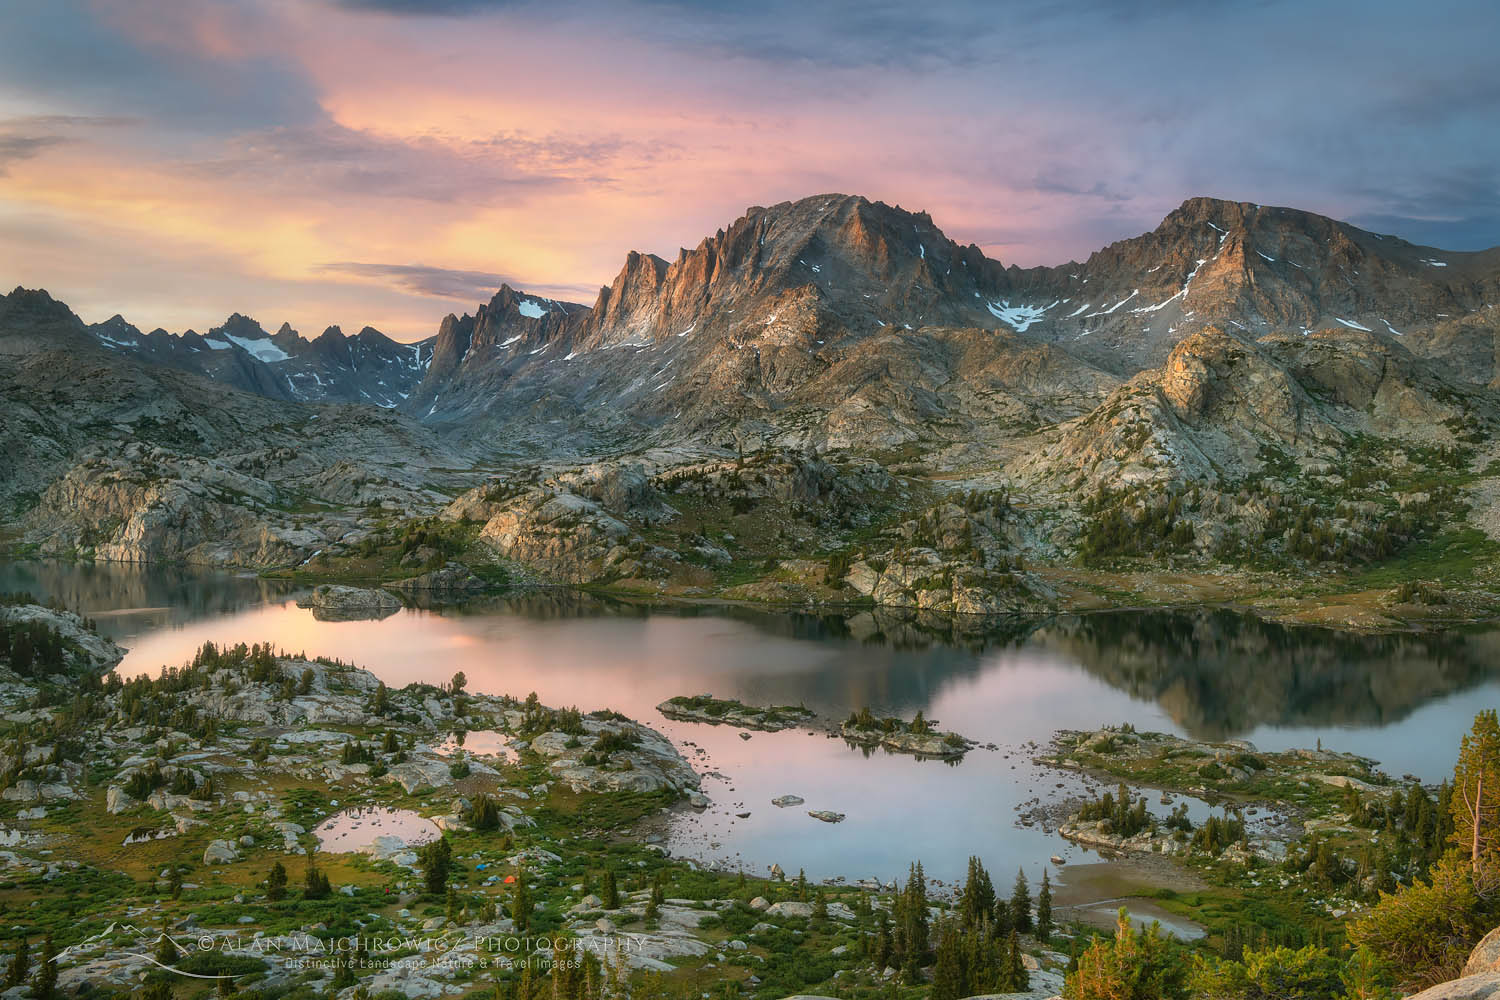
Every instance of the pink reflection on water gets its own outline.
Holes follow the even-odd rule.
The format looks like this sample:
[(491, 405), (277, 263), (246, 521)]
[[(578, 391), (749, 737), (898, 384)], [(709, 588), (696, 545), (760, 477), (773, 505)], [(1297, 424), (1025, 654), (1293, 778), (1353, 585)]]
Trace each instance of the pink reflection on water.
[(318, 838), (318, 850), (331, 853), (348, 853), (368, 851), (379, 837), (398, 837), (408, 846), (418, 846), (436, 840), (441, 833), (437, 825), (414, 811), (381, 807), (362, 807), (343, 810), (330, 816), (317, 825), (312, 832)]
[[(918, 858), (939, 878), (957, 877), (970, 853), (1003, 872), (1022, 865), (1039, 878), (1038, 862), (1067, 847), (1042, 831), (1016, 827), (1016, 815), (1042, 784), (1051, 790), (1056, 776), (1038, 774), (1019, 743), (1046, 739), (1055, 728), (1128, 718), (1155, 728), (1173, 728), (1160, 711), (1107, 686), (1057, 654), (1024, 648), (975, 655), (944, 649), (899, 651), (828, 638), (791, 638), (724, 617), (534, 617), (506, 612), (466, 615), (406, 610), (382, 621), (320, 622), (291, 603), (264, 606), (134, 638), (120, 672), (131, 675), (185, 662), (203, 642), (271, 641), (288, 651), (337, 657), (369, 669), (395, 688), (416, 681), (439, 684), (463, 670), (471, 692), (523, 696), (534, 689), (545, 704), (621, 711), (667, 733), (704, 777), (703, 789), (714, 802), (708, 811), (684, 815), (674, 824), (669, 843), (675, 852), (757, 872), (776, 862), (790, 872), (805, 867), (810, 877), (893, 878)], [(913, 699), (931, 716), (970, 737), (1003, 745), (1002, 751), (976, 750), (956, 767), (878, 751), (869, 757), (836, 738), (796, 730), (741, 738), (735, 729), (666, 721), (654, 707), (671, 696), (704, 692), (758, 704), (803, 702), (832, 721), (861, 704), (911, 713)], [(806, 814), (825, 809), (847, 814), (846, 822), (830, 826)], [(790, 792), (807, 800), (801, 807), (778, 809), (769, 800)]]

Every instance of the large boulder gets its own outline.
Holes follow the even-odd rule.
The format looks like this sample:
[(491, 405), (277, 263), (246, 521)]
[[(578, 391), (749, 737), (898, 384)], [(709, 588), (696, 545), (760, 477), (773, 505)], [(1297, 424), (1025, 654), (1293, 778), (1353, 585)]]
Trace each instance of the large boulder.
[(233, 842), (226, 840), (214, 840), (205, 848), (203, 856), (203, 864), (210, 865), (229, 864), (238, 860), (239, 856), (237, 848)]
[(1488, 933), (1472, 951), (1461, 974), (1466, 977), (1488, 972), (1500, 972), (1500, 928), (1496, 928)]
[(1488, 933), (1473, 949), (1463, 969), (1461, 978), (1436, 985), (1413, 996), (1409, 1000), (1500, 1000), (1500, 927)]
[(1493, 1000), (1500, 997), (1500, 972), (1488, 972), (1439, 984), (1412, 996), (1408, 1000)]
[(387, 591), (329, 584), (316, 586), (311, 593), (297, 602), (298, 606), (312, 609), (314, 618), (321, 621), (347, 621), (384, 619), (402, 608), (401, 600)]

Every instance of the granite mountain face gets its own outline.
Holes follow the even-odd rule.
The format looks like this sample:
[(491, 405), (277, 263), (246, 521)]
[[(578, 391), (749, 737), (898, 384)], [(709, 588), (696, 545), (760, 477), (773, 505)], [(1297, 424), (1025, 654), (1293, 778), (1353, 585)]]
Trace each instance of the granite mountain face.
[(742, 218), (671, 261), (632, 251), (619, 274), (589, 308), (503, 288), (472, 315), (447, 317), (429, 340), (402, 346), (368, 327), (352, 338), (333, 326), (311, 341), (284, 324), (274, 336), (238, 313), (206, 334), (141, 333), (118, 316), (89, 328), (102, 345), (141, 360), (194, 371), (274, 399), (373, 403), (457, 433), (489, 432), (487, 423), (542, 413), (575, 429), (646, 433), (686, 417), (689, 433), (801, 406), (834, 406), (827, 377), (872, 351), (898, 359), (950, 340), (939, 331), (979, 329), (1024, 335), (1002, 340), (1001, 353), (1056, 344), (1050, 360), (1067, 368), (1066, 357), (1119, 380), (1165, 364), (1176, 345), (1208, 327), (1253, 340), (1272, 332), (1351, 330), (1395, 339), (1417, 355), (1468, 360), (1456, 377), (1486, 384), (1496, 376), (1492, 339), (1469, 317), (1500, 297), (1500, 249), (1479, 253), (1438, 252), (1303, 212), (1201, 198), (1188, 200), (1151, 233), (1105, 247), (1083, 262), (1051, 268), (1011, 269), (947, 238), (927, 216), (852, 197), (831, 194), (749, 211)]
[[(369, 328), (350, 338), (334, 327), (312, 340), (235, 315), (205, 334), (141, 333), (120, 317), (88, 327), (44, 294), (18, 290), (0, 304), (0, 365), (8, 381), (4, 419), (21, 460), (0, 485), (29, 542), (57, 552), (88, 546), (110, 558), (151, 552), (146, 526), (126, 545), (116, 537), (147, 500), (89, 500), (81, 464), (99, 461), (98, 437), (168, 449), (174, 482), (195, 482), (188, 460), (262, 468), (252, 454), (292, 446), (343, 472), (312, 486), (306, 472), (254, 471), (265, 498), (251, 522), (269, 525), (265, 509), (316, 502), (344, 511), (300, 518), (310, 537), (252, 561), (269, 566), (370, 535), (379, 517), (430, 515), (470, 484), (443, 516), (484, 525), (475, 544), (546, 579), (625, 580), (660, 591), (723, 589), (727, 565), (800, 554), (810, 566), (842, 553), (827, 573), (781, 568), (741, 587), (741, 596), (777, 599), (859, 594), (879, 602), (970, 611), (1054, 602), (1058, 575), (1029, 568), (1146, 557), (1205, 567), (1242, 566), (1250, 552), (1272, 552), (1271, 570), (1348, 571), (1458, 530), (1500, 537), (1500, 480), (1493, 478), (1500, 253), (1439, 251), (1294, 210), (1196, 197), (1153, 230), (1060, 267), (1016, 269), (948, 239), (928, 216), (856, 197), (826, 195), (755, 209), (672, 260), (635, 252), (590, 307), (503, 288), (471, 315), (445, 317), (431, 339), (402, 345)], [(783, 515), (765, 552), (739, 541), (761, 507)], [(207, 407), (216, 387), (229, 386), (236, 428), (221, 433)], [(239, 510), (256, 490), (232, 486), (214, 502)], [(1003, 508), (971, 500), (1003, 490)], [(209, 561), (244, 561), (234, 545)]]

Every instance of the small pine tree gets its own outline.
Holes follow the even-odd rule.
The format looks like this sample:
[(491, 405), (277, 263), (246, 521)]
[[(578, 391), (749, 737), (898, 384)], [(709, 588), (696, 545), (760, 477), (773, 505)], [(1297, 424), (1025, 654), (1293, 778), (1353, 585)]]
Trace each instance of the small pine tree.
[(533, 906), (524, 870), (517, 866), (511, 904), (511, 915), (517, 930), (523, 932), (529, 929)]
[(883, 970), (889, 966), (893, 950), (889, 924), (886, 919), (884, 911), (878, 911), (878, 916), (874, 949), (872, 957), (877, 971)]
[(951, 921), (945, 920), (939, 929), (932, 974), (931, 1000), (957, 1000), (967, 994), (961, 938), (960, 933)]
[(1012, 930), (1010, 934), (1005, 958), (1002, 965), (1001, 976), (1001, 989), (1008, 992), (1024, 992), (1030, 990), (1030, 977), (1023, 960), (1017, 931)]
[(23, 935), (18, 942), (4, 981), (6, 988), (16, 987), (25, 983), (30, 972), (29, 939)]
[(665, 901), (664, 884), (664, 874), (662, 870), (658, 869), (653, 879), (651, 888), (650, 901), (659, 906)]
[(969, 857), (967, 879), (959, 900), (960, 919), (965, 930), (972, 930), (991, 914), (995, 903), (995, 895), (993, 885), (989, 875), (978, 857)]
[(1013, 926), (1019, 933), (1030, 933), (1033, 927), (1032, 912), (1032, 903), (1028, 883), (1022, 870), (1018, 869), (1017, 875), (1012, 894), (1010, 904)]
[(1053, 929), (1052, 899), (1049, 874), (1044, 868), (1044, 875), (1037, 899), (1035, 919), (1035, 932), (1038, 939), (1044, 944), (1048, 943)]
[(304, 887), (303, 898), (309, 900), (315, 900), (327, 898), (331, 893), (331, 886), (328, 878), (317, 867), (313, 858), (310, 853), (304, 878)]
[(420, 860), (423, 868), (424, 886), (426, 893), (433, 895), (441, 895), (445, 894), (451, 869), (451, 844), (445, 836), (433, 841), (424, 847), (420, 855)]
[(52, 1000), (56, 992), (57, 974), (56, 952), (53, 936), (49, 932), (44, 939), (38, 967), (32, 982), (33, 997), (37, 1000)]
[(607, 910), (615, 910), (619, 908), (620, 901), (615, 876), (612, 870), (606, 870), (602, 879), (601, 895), (603, 908)]
[(995, 902), (992, 924), (992, 930), (998, 937), (1003, 937), (1009, 934), (1014, 928), (1014, 921), (1009, 901), (1003, 898), (997, 898)]
[(162, 965), (169, 966), (175, 963), (179, 957), (179, 950), (174, 942), (164, 930), (158, 937), (155, 956), (156, 961)]
[(278, 860), (272, 865), (266, 880), (266, 896), (268, 900), (275, 901), (285, 898), (288, 882), (288, 877), (285, 866)]
[(476, 798), (469, 811), (467, 821), (477, 831), (485, 832), (497, 830), (501, 824), (499, 810), (494, 800), (488, 794), (482, 794)]
[(353, 967), (353, 958), (342, 953), (337, 953), (335, 961), (336, 967), (331, 989), (336, 993), (351, 986), (356, 985), (356, 979)]

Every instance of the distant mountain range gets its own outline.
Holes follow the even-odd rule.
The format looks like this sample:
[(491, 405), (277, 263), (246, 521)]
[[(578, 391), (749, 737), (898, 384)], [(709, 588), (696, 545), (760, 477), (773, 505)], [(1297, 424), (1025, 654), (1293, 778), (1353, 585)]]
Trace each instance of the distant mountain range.
[(869, 341), (926, 328), (976, 328), (1024, 335), (1119, 378), (1162, 363), (1175, 344), (1210, 325), (1256, 337), (1274, 330), (1301, 333), (1336, 327), (1400, 339), (1418, 354), (1462, 355), (1464, 381), (1489, 383), (1496, 375), (1492, 342), (1472, 343), (1463, 319), (1500, 301), (1500, 248), (1468, 254), (1419, 246), (1301, 211), (1201, 198), (1189, 199), (1150, 233), (1109, 245), (1082, 263), (1027, 269), (1006, 266), (946, 237), (929, 216), (845, 195), (826, 195), (755, 209), (671, 261), (635, 251), (590, 308), (503, 287), (472, 315), (445, 317), (434, 337), (405, 346), (368, 327), (349, 338), (334, 326), (309, 341), (285, 324), (274, 335), (238, 313), (205, 334), (142, 333), (119, 316), (88, 328), (99, 343), (118, 353), (200, 374), (273, 399), (368, 402), (441, 426), (505, 416), (516, 408), (595, 429), (619, 424), (577, 412), (584, 408), (618, 407), (642, 430), (687, 411), (696, 425), (713, 415), (698, 412), (703, 389), (719, 413), (774, 412)]
[[(0, 471), (0, 502), (21, 537), (41, 551), (272, 566), (350, 547), (385, 517), (432, 514), (483, 524), (489, 550), (553, 579), (703, 590), (728, 558), (734, 580), (768, 572), (754, 594), (796, 600), (855, 591), (882, 603), (961, 611), (1047, 604), (1050, 584), (1006, 584), (1018, 566), (1146, 556), (1200, 566), (1298, 567), (1324, 574), (1448, 539), (1500, 540), (1500, 248), (1468, 254), (1423, 247), (1297, 210), (1195, 197), (1149, 232), (1060, 267), (1016, 269), (948, 239), (928, 216), (856, 197), (827, 194), (748, 212), (672, 261), (635, 252), (590, 307), (503, 287), (471, 315), (444, 317), (433, 338), (402, 345), (368, 327), (351, 338), (332, 327), (310, 341), (284, 324), (274, 335), (238, 313), (206, 333), (141, 332), (120, 317), (89, 326), (44, 292), (18, 289), (0, 301), (0, 441), (13, 461)], [(1003, 490), (1023, 503), (955, 508), (942, 498)], [(852, 552), (825, 581), (811, 568), (833, 550)], [(767, 561), (801, 552), (800, 569), (766, 570)], [(778, 519), (754, 523), (756, 505), (776, 506)], [(742, 541), (753, 530), (769, 540), (753, 552)], [(877, 527), (877, 549), (857, 547)]]

